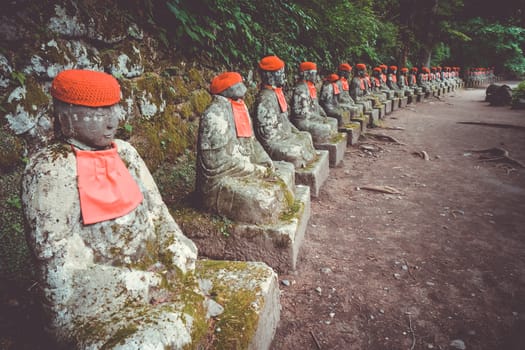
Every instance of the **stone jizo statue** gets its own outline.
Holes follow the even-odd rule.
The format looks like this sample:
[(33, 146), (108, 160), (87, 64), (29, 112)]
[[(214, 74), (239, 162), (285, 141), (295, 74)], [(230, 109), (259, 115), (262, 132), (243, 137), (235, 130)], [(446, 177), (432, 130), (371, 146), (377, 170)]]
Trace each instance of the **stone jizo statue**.
[(316, 155), (311, 135), (305, 131), (299, 131), (289, 120), (290, 109), (283, 92), (283, 87), (285, 83), (285, 79), (284, 62), (276, 56), (267, 56), (260, 60), (259, 65), (260, 74), (262, 81), (261, 89), (257, 98), (257, 113), (254, 119), (254, 129), (257, 138), (265, 150), (273, 160), (284, 161), (292, 163), (295, 168), (301, 168), (305, 166), (315, 159)]
[(338, 68), (338, 74), (340, 78), (337, 83), (341, 91), (338, 97), (339, 104), (348, 108), (351, 112), (352, 116), (356, 116), (360, 117), (364, 110), (363, 105), (357, 104), (351, 96), (350, 93), (350, 87), (351, 79), (350, 75), (352, 71), (352, 67), (347, 63), (341, 63)]
[(328, 117), (324, 111), (320, 106), (318, 101), (317, 90), (315, 86), (315, 82), (317, 77), (317, 67), (315, 63), (311, 62), (302, 62), (299, 67), (299, 71), (300, 79), (295, 86), (293, 94), (292, 110), (291, 121), (299, 130), (308, 131), (312, 136), (314, 144), (319, 143), (327, 143), (331, 138), (337, 134), (338, 126), (337, 119)]
[(337, 119), (339, 128), (346, 124), (350, 122), (349, 106), (344, 106), (339, 103), (339, 98), (342, 89), (338, 83), (340, 77), (336, 74), (330, 74), (323, 83), (321, 90), (320, 98), (319, 102), (325, 112), (327, 116)]
[(211, 82), (210, 91), (213, 95), (213, 101), (204, 113), (200, 121), (197, 151), (197, 168), (196, 191), (204, 209), (235, 221), (252, 224), (265, 224), (277, 222), (281, 213), (288, 207), (287, 198), (293, 198), (293, 190), (282, 184), (293, 183), (282, 179), (294, 179), (294, 169), (291, 164), (282, 162), (283, 168), (277, 172), (271, 158), (255, 137), (250, 117), (243, 98), (247, 90), (240, 75), (235, 72), (226, 72), (215, 77)]
[[(23, 179), (23, 201), (28, 230), (27, 240), (36, 259), (39, 287), (42, 291), (43, 305), (48, 321), (48, 327), (59, 343), (69, 349), (87, 349), (112, 348), (118, 344), (120, 349), (172, 348), (183, 340), (192, 339), (186, 321), (192, 317), (180, 311), (178, 295), (174, 290), (180, 290), (180, 276), (194, 269), (197, 252), (195, 245), (184, 236), (165, 205), (148, 169), (136, 150), (127, 142), (114, 139), (118, 123), (116, 109), (121, 97), (119, 83), (111, 76), (101, 72), (78, 70), (67, 70), (58, 74), (52, 83), (51, 93), (54, 98), (54, 111), (59, 123), (62, 135), (55, 143), (40, 150), (30, 157)], [(128, 330), (125, 337), (121, 333), (124, 329)]]

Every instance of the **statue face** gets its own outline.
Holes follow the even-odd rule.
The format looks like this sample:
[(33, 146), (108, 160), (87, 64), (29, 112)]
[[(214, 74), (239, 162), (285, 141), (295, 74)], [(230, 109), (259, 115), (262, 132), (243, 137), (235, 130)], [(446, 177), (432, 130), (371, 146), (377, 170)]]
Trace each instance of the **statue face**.
[(273, 72), (273, 74), (275, 86), (280, 87), (284, 86), (285, 82), (285, 77), (286, 79), (284, 68), (280, 69), (280, 70)]
[(310, 70), (302, 72), (304, 80), (309, 81), (315, 83), (317, 76), (317, 70)]
[(364, 77), (365, 75), (365, 71), (363, 70), (358, 70), (358, 76), (360, 77)]
[(118, 105), (103, 107), (91, 107), (64, 104), (56, 109), (61, 126), (62, 132), (69, 142), (78, 146), (87, 146), (88, 148), (101, 149), (108, 147), (113, 140), (119, 123), (119, 116)]
[(339, 76), (342, 77), (346, 78), (347, 79), (349, 78), (350, 72), (346, 71), (339, 71)]
[(237, 100), (238, 99), (243, 98), (247, 91), (247, 89), (244, 83), (240, 82), (236, 84), (227, 89), (219, 94), (225, 97)]

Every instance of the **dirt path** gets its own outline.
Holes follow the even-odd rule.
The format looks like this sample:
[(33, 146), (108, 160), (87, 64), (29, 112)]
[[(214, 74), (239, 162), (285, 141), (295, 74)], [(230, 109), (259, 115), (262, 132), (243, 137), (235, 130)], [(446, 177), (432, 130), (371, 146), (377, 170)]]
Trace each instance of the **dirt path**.
[[(367, 153), (357, 148), (349, 148), (342, 166), (332, 170), (319, 199), (313, 199), (311, 217), (296, 274), (278, 276), (290, 286), (281, 284), (281, 321), (272, 349), (449, 349), (454, 340), (458, 350), (463, 343), (467, 349), (525, 349), (525, 168), (496, 161), (480, 162), (478, 153), (467, 151), (500, 147), (508, 150), (511, 157), (525, 164), (525, 130), (458, 124), (459, 121), (501, 123), (525, 126), (525, 112), (490, 106), (483, 102), (484, 89), (469, 89), (453, 93), (441, 100), (435, 99), (396, 111), (386, 118), (385, 126), (405, 128), (401, 130), (374, 129), (370, 132), (387, 134), (399, 140), (403, 145), (368, 140), (361, 142), (376, 149)], [(390, 186), (402, 192), (394, 195), (359, 189), (366, 186)], [(427, 161), (411, 153), (424, 150), (430, 157)]]

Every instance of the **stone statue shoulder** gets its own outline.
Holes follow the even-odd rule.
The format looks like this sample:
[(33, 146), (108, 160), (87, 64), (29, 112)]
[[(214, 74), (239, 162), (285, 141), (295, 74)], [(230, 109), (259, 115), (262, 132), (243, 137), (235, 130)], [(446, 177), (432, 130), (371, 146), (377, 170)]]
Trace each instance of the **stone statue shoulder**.
[(199, 131), (200, 137), (200, 145), (201, 150), (211, 150), (220, 148), (226, 145), (232, 137), (230, 134), (234, 133), (235, 128), (233, 124), (233, 115), (230, 103), (228, 99), (222, 96), (215, 95), (211, 105), (206, 109), (201, 118)]

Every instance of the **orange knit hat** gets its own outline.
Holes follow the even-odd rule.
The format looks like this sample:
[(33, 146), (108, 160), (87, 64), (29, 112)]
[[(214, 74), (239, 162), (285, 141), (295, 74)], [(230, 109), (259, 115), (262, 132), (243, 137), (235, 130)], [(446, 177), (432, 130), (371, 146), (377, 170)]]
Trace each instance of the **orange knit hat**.
[(229, 88), (234, 85), (243, 81), (242, 77), (239, 73), (233, 72), (226, 72), (221, 74), (220, 74), (213, 78), (210, 85), (210, 92), (213, 94), (217, 94)]
[(366, 65), (362, 63), (358, 63), (356, 66), (357, 69), (360, 70), (366, 70)]
[(315, 63), (311, 62), (302, 62), (299, 66), (299, 71), (301, 72), (311, 70), (317, 70), (317, 66)]
[(338, 68), (340, 72), (341, 71), (346, 71), (350, 72), (352, 69), (352, 67), (347, 63), (344, 63), (340, 64)]
[(412, 66), (411, 71), (416, 72), (418, 71), (418, 68), (417, 67), (413, 67)]
[(336, 74), (330, 74), (327, 78), (328, 81), (333, 82), (337, 82), (335, 81), (339, 80), (339, 76)]
[(389, 67), (387, 65), (383, 64), (382, 64), (378, 66), (378, 67), (382, 69), (386, 69)]
[(404, 67), (402, 69), (401, 67), (401, 72), (405, 73), (408, 72), (408, 68)]
[(397, 72), (398, 68), (398, 67), (394, 65), (392, 65), (388, 68), (393, 71), (394, 70), (396, 70)]
[(283, 68), (284, 68), (285, 64), (279, 57), (275, 56), (266, 56), (259, 61), (259, 66), (262, 70), (269, 71), (277, 71)]
[(373, 71), (381, 72), (382, 71), (381, 67), (375, 67), (374, 66)]
[(57, 75), (54, 79), (51, 86), (50, 92), (53, 97), (61, 101), (71, 104), (92, 107), (97, 107), (110, 106), (119, 102), (121, 98), (121, 94), (120, 87), (116, 79), (112, 76), (103, 72), (87, 70), (64, 70)]

